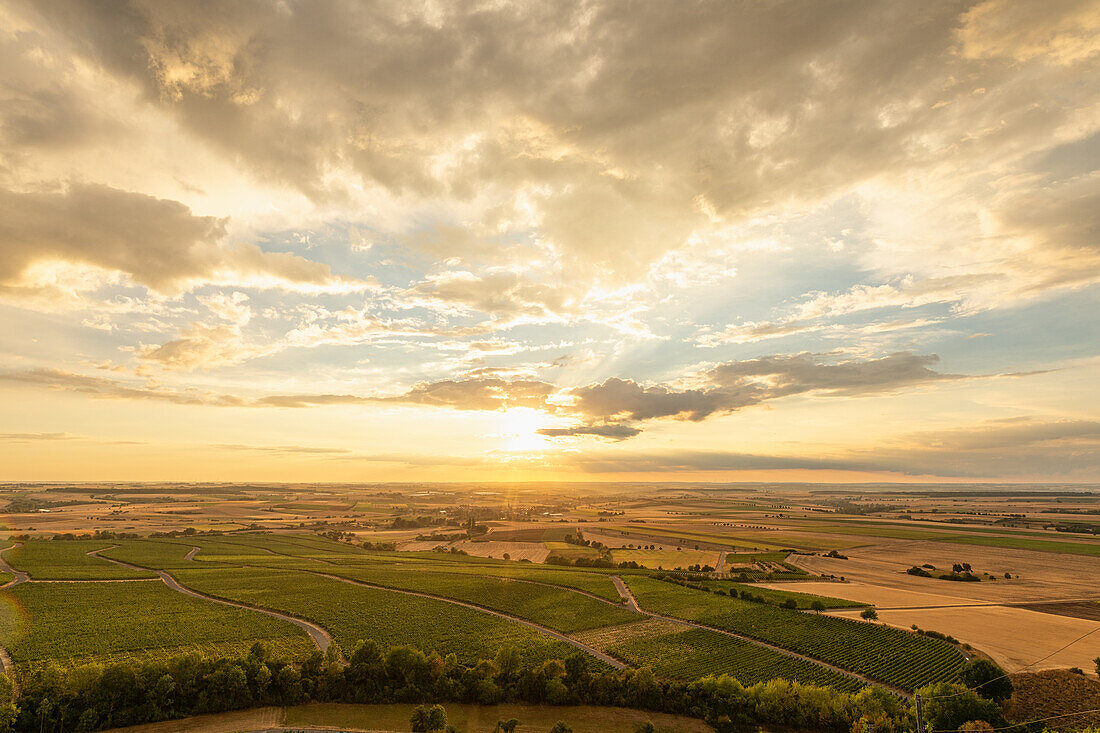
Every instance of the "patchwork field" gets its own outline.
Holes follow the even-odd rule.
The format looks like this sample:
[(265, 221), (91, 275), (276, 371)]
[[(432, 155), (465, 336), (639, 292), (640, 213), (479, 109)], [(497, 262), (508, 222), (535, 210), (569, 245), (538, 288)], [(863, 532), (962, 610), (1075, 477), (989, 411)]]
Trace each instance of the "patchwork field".
[[(387, 647), (410, 645), (472, 667), (513, 647), (525, 666), (582, 655), (590, 669), (649, 667), (660, 680), (686, 680), (727, 673), (745, 685), (781, 678), (848, 691), (875, 684), (907, 692), (930, 682), (953, 681), (967, 654), (986, 655), (1009, 670), (1079, 667), (1094, 676), (1093, 658), (1100, 655), (1100, 626), (1097, 539), (1048, 528), (1100, 505), (1075, 490), (1050, 503), (1013, 496), (979, 498), (884, 488), (878, 494), (791, 487), (663, 487), (506, 492), (454, 487), (399, 488), (133, 487), (71, 486), (21, 492), (20, 502), (68, 502), (43, 516), (9, 516), (13, 532), (2, 558), (31, 577), (0, 592), (0, 640), (18, 673), (55, 662), (164, 659), (188, 651), (215, 657), (242, 655), (258, 639), (299, 665), (317, 648), (301, 628), (257, 611), (220, 605), (218, 599), (285, 614), (328, 633), (347, 657), (361, 639)], [(949, 570), (955, 563), (971, 566), (977, 582), (953, 582), (906, 573), (914, 566)], [(911, 625), (957, 638), (973, 651), (911, 631)], [(172, 590), (153, 571), (164, 572), (200, 597)], [(877, 609), (877, 623), (859, 618), (869, 604)], [(53, 540), (59, 527), (74, 535)], [(16, 579), (0, 571), (0, 583)]]

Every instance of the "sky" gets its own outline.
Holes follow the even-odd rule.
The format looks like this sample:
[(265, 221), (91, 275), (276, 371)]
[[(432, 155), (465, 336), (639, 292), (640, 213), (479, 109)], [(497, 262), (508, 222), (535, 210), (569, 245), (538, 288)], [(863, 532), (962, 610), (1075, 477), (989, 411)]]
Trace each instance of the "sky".
[(357, 481), (1100, 481), (1100, 2), (1085, 0), (934, 2), (432, 2), (111, 0), (0, 1), (0, 480)]

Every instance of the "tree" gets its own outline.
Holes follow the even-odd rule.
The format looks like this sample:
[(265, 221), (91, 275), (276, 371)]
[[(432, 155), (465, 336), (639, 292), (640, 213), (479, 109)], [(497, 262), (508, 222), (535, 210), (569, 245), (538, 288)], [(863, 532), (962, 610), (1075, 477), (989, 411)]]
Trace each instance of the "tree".
[(823, 602), (819, 600), (816, 600), (811, 603), (811, 609), (816, 612), (821, 612), (825, 610), (825, 606)]
[(1097, 675), (1100, 676), (1100, 657), (1098, 657), (1093, 660), (1096, 667)]
[(519, 724), (518, 718), (511, 718), (507, 720), (499, 720), (494, 728), (493, 733), (513, 733)]
[(877, 620), (878, 616), (877, 611), (873, 608), (868, 608), (860, 613), (861, 618), (868, 620)]
[(984, 721), (995, 727), (1006, 725), (1000, 706), (992, 700), (984, 699), (963, 685), (947, 683), (938, 683), (916, 690), (923, 697), (925, 722), (934, 731), (957, 730), (961, 725), (975, 721)]
[(649, 721), (636, 723), (634, 727), (634, 733), (656, 733), (656, 729), (653, 723)]
[(549, 733), (573, 733), (572, 728), (563, 722), (559, 721), (550, 729)]
[(991, 661), (983, 659), (977, 659), (968, 662), (961, 667), (959, 677), (962, 683), (982, 697), (1000, 703), (1005, 702), (1013, 693), (1013, 684), (1003, 669)]
[(413, 733), (426, 733), (430, 731), (443, 730), (447, 724), (447, 719), (445, 710), (442, 705), (420, 705), (415, 708), (410, 719)]

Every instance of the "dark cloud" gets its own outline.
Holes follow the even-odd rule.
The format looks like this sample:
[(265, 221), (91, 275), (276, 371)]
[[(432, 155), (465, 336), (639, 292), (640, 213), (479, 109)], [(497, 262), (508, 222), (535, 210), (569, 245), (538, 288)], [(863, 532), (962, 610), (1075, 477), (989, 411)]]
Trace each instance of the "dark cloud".
[(772, 356), (718, 365), (701, 375), (703, 386), (693, 389), (677, 389), (663, 385), (645, 386), (629, 379), (612, 378), (598, 384), (577, 388), (571, 391), (576, 400), (575, 409), (589, 419), (638, 421), (669, 417), (700, 422), (713, 414), (729, 412), (787, 396), (810, 393), (840, 394), (851, 396), (889, 391), (918, 384), (960, 378), (930, 369), (938, 360), (937, 356), (901, 352), (877, 359), (844, 361), (830, 364), (822, 355)]
[(223, 245), (225, 222), (212, 217), (196, 216), (181, 203), (94, 184), (73, 184), (61, 192), (17, 192), (0, 189), (0, 284), (17, 285), (19, 277), (33, 262), (54, 259), (91, 265), (128, 274), (137, 282), (159, 290), (171, 290), (190, 280), (209, 280), (220, 276), (269, 278), (294, 283), (322, 284), (333, 279), (328, 267), (291, 254), (265, 252), (253, 244)]
[[(23, 4), (45, 32), (67, 39), (73, 52), (142, 90), (150, 103), (172, 115), (186, 130), (264, 179), (286, 183), (319, 200), (341, 195), (325, 173), (349, 167), (363, 179), (399, 193), (462, 198), (531, 188), (542, 234), (570, 256), (569, 267), (635, 274), (706, 221), (700, 202), (719, 216), (736, 217), (764, 206), (822, 195), (886, 172), (931, 167), (948, 155), (974, 155), (973, 130), (997, 129), (1002, 150), (1019, 138), (1055, 129), (1076, 111), (1070, 103), (1029, 110), (1019, 99), (1035, 90), (1007, 72), (1020, 64), (1058, 55), (1065, 45), (1039, 44), (1028, 59), (1006, 57), (1004, 39), (1024, 32), (1032, 40), (1057, 31), (1087, 9), (1079, 6), (1062, 13), (967, 13), (973, 2), (914, 3), (807, 0), (792, 3), (638, 2), (471, 5), (388, 2), (363, 5), (344, 0), (271, 4), (260, 0), (199, 6), (183, 1), (96, 3), (60, 0)], [(1051, 87), (1081, 82), (1070, 65), (1046, 64), (1041, 69)], [(459, 236), (459, 249), (482, 250), (482, 237)]]
[(594, 436), (623, 440), (635, 436), (643, 432), (639, 429), (628, 425), (616, 424), (609, 425), (586, 425), (564, 428), (545, 428), (539, 429), (535, 432), (544, 436), (551, 437)]

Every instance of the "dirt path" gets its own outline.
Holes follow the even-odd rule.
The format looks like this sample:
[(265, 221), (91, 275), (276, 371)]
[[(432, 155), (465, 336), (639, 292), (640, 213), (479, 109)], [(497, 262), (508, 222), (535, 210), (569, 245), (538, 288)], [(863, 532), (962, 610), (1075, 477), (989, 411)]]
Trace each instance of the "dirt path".
[(448, 603), (491, 615), (520, 624), (568, 644), (608, 664), (616, 669), (623, 669), (627, 666), (622, 662), (600, 651), (562, 633), (525, 619), (485, 607), (451, 598), (422, 592), (387, 587), (334, 575), (309, 571), (302, 571), (340, 582), (385, 591), (440, 601)]
[(201, 547), (192, 547), (190, 551), (185, 555), (184, 560), (187, 561), (193, 561), (195, 555), (200, 551)]
[(267, 609), (235, 602), (200, 593), (185, 587), (165, 571), (142, 567), (103, 556), (97, 553), (112, 547), (92, 551), (87, 554), (123, 567), (138, 570), (144, 570), (155, 572), (168, 587), (177, 592), (197, 598), (233, 607), (259, 612), (291, 623), (307, 632), (321, 652), (326, 651), (332, 642), (331, 635), (320, 626), (305, 620)]
[(640, 607), (632, 593), (619, 576), (610, 576), (630, 608), (651, 617), (685, 626), (711, 631), (763, 647), (792, 658), (796, 658), (816, 665), (846, 676), (857, 679), (866, 684), (876, 686), (905, 697), (910, 697), (910, 693), (902, 689), (874, 680), (859, 673), (836, 666), (810, 656), (806, 655), (753, 638), (715, 627), (647, 611)]
[[(0, 587), (0, 589), (9, 588), (29, 581), (29, 575), (25, 572), (12, 568), (3, 557), (4, 552), (20, 547), (23, 543), (16, 543), (0, 551), (0, 570), (12, 575), (13, 579)], [(13, 687), (13, 696), (17, 697), (19, 689), (14, 672), (14, 667), (9, 654), (4, 647), (0, 645), (0, 671), (10, 677)]]
[(28, 581), (29, 577), (28, 573), (13, 568), (3, 557), (3, 553), (17, 548), (22, 546), (22, 543), (17, 542), (12, 545), (0, 551), (0, 570), (13, 575), (13, 580), (1, 586), (0, 589), (11, 587)]

